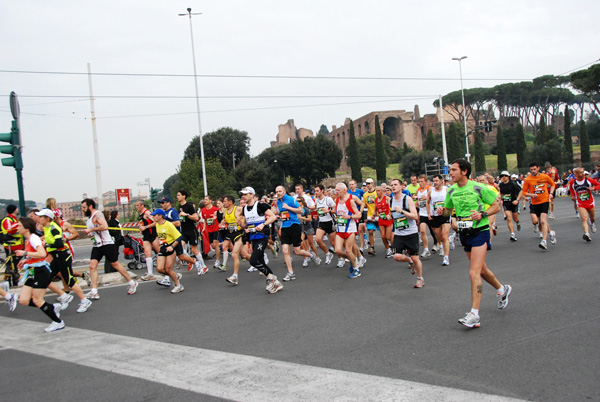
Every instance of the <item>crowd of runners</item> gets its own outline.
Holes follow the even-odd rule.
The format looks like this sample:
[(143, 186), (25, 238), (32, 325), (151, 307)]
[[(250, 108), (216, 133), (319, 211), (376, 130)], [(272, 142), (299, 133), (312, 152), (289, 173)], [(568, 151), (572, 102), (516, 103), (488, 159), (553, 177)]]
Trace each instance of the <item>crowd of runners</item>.
[[(459, 158), (450, 165), (449, 175), (411, 176), (410, 183), (395, 179), (377, 186), (372, 178), (360, 185), (354, 180), (331, 187), (318, 185), (307, 191), (300, 183), (289, 194), (284, 186), (278, 186), (272, 194), (259, 196), (251, 186), (241, 189), (239, 202), (231, 195), (216, 199), (208, 195), (196, 206), (188, 201), (189, 193), (185, 190), (178, 191), (176, 205), (168, 195), (159, 200), (161, 207), (151, 212), (142, 200), (136, 203), (147, 269), (140, 281), (153, 281), (177, 294), (183, 291), (182, 276), (174, 267), (182, 263), (202, 277), (209, 269), (202, 258), (210, 252), (202, 245), (207, 242), (214, 253), (214, 269), (227, 272), (230, 259), (233, 273), (225, 278), (231, 286), (239, 286), (239, 272), (243, 259), (249, 263), (248, 272), (256, 271), (266, 279), (266, 292), (274, 294), (284, 288), (283, 283), (296, 280), (292, 254), (300, 257), (303, 265), (331, 265), (337, 256), (337, 268), (348, 267), (348, 279), (359, 278), (367, 261), (365, 254), (390, 258), (404, 264), (416, 277), (415, 288), (425, 287), (423, 259), (434, 260), (433, 255), (439, 254), (443, 266), (450, 266), (450, 254), (458, 238), (468, 257), (472, 308), (458, 323), (471, 328), (480, 326), (479, 310), (484, 280), (496, 290), (498, 309), (508, 307), (512, 287), (499, 281), (486, 263), (486, 255), (501, 219), (506, 221), (512, 243), (518, 241), (516, 233), (521, 230), (520, 210), (528, 209), (534, 231), (539, 232), (541, 251), (548, 251), (548, 241), (555, 245), (558, 237), (548, 222), (553, 219), (554, 197), (565, 186), (555, 168), (547, 163), (543, 170), (533, 162), (526, 178), (504, 171), (496, 178), (487, 174), (471, 179), (471, 164)], [(69, 243), (80, 235), (63, 217), (52, 197), (43, 210), (31, 210), (28, 217), (16, 217), (16, 206), (10, 205), (1, 224), (2, 235), (12, 237), (11, 241), (3, 240), (7, 255), (11, 254), (20, 269), (20, 294), (11, 291), (8, 281), (0, 289), (0, 296), (4, 297), (12, 312), (18, 304), (40, 308), (52, 321), (46, 332), (52, 332), (66, 327), (59, 315), (75, 297), (79, 298), (78, 313), (85, 313), (100, 296), (98, 289), (98, 264), (103, 257), (126, 279), (128, 295), (136, 294), (138, 283), (118, 261), (118, 247), (110, 233), (107, 221), (92, 199), (83, 199), (81, 209), (87, 218), (84, 232), (93, 242), (88, 273), (75, 273), (72, 268), (73, 250)], [(576, 168), (567, 179), (566, 187), (573, 200), (575, 213), (581, 220), (584, 241), (591, 242), (591, 233), (596, 233), (594, 192), (600, 189), (600, 184), (581, 168)], [(280, 280), (269, 265), (269, 252), (276, 257), (281, 251), (287, 272)], [(78, 284), (76, 276), (84, 276), (91, 288), (86, 295)], [(48, 289), (58, 295), (58, 303), (46, 303), (45, 296)], [(383, 249), (375, 247), (375, 232), (379, 232)], [(57, 276), (63, 280), (63, 288), (51, 280)], [(160, 280), (154, 272), (163, 274)]]

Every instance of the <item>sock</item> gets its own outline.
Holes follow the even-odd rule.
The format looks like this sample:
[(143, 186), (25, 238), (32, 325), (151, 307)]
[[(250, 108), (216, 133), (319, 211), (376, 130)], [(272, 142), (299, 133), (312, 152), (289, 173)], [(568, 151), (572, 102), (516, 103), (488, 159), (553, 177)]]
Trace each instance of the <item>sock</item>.
[(226, 251), (224, 251), (223, 254), (223, 266), (225, 266), (227, 264), (229, 253)]
[(10, 300), (12, 295), (10, 294), (12, 293), (7, 292), (4, 297), (6, 301), (9, 301)]
[(30, 299), (29, 306), (33, 307), (37, 307), (33, 301), (33, 299)]
[(134, 280), (130, 280), (128, 283), (128, 285), (132, 286), (136, 283), (135, 282)]
[(471, 314), (472, 313), (477, 316), (479, 316), (479, 309), (476, 309), (472, 308), (471, 310)]
[(423, 280), (423, 277), (417, 277), (418, 280)]
[(195, 255), (197, 261), (200, 262), (201, 266), (203, 267), (205, 266), (202, 255), (200, 252), (199, 254)]
[(334, 252), (335, 254), (335, 250), (334, 249), (330, 247), (328, 250), (329, 250), (329, 252), (333, 254)]
[(98, 293), (98, 289), (96, 288), (91, 288), (91, 292), (95, 294), (96, 293)]
[(515, 233), (513, 232), (510, 233), (512, 234), (510, 235), (515, 236)]
[(70, 290), (68, 291), (64, 291), (64, 293), (69, 294), (70, 294)]
[(55, 322), (56, 322), (60, 323), (61, 321), (56, 315), (54, 311), (54, 307), (53, 305), (46, 302), (45, 302), (43, 306), (39, 308), (47, 315), (47, 316)]
[(233, 274), (232, 276), (236, 278), (238, 278), (238, 274)]
[(505, 291), (505, 289), (504, 285), (501, 285), (501, 287), (497, 289), (497, 293), (498, 295), (502, 295)]
[(153, 275), (153, 262), (152, 258), (148, 258), (146, 259), (147, 271), (148, 275)]

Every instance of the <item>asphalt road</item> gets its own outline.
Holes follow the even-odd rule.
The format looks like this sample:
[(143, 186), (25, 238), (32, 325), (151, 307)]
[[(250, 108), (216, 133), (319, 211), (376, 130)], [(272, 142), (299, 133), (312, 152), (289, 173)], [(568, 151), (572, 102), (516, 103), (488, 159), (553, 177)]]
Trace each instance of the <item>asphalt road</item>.
[[(509, 241), (505, 222), (501, 220), (486, 262), (501, 282), (514, 286), (508, 309), (498, 311), (494, 289), (485, 284), (481, 309), (481, 328), (468, 330), (456, 322), (470, 309), (470, 289), (466, 256), (460, 247), (450, 254), (450, 267), (442, 267), (438, 255), (424, 260), (425, 288), (413, 289), (415, 278), (404, 265), (385, 258), (378, 240), (379, 255), (369, 258), (362, 277), (350, 281), (347, 270), (328, 266), (302, 268), (298, 256), (293, 263), (298, 280), (284, 284), (284, 289), (276, 295), (266, 294), (264, 277), (244, 271), (249, 265), (243, 262), (239, 287), (224, 282), (227, 274), (212, 270), (201, 278), (193, 272), (183, 272), (184, 292), (175, 295), (154, 283), (141, 283), (136, 294), (128, 297), (123, 286), (101, 288), (101, 298), (84, 314), (76, 314), (74, 305), (62, 313), (68, 328), (53, 334), (41, 334), (49, 320), (39, 310), (20, 306), (12, 313), (0, 307), (0, 324), (5, 331), (19, 323), (28, 324), (13, 334), (33, 346), (14, 345), (5, 337), (4, 349), (0, 349), (0, 372), (5, 381), (3, 396), (10, 401), (43, 400), (162, 400), (163, 396), (180, 400), (213, 400), (214, 396), (235, 400), (257, 400), (232, 392), (253, 383), (250, 371), (242, 381), (223, 363), (238, 356), (257, 358), (256, 371), (279, 362), (301, 370), (331, 369), (364, 380), (366, 390), (374, 383), (371, 400), (482, 400), (475, 394), (461, 397), (416, 395), (396, 384), (399, 379), (433, 389), (468, 391), (496, 396), (539, 401), (600, 400), (598, 381), (600, 365), (599, 263), (596, 243), (600, 243), (600, 234), (592, 234), (593, 242), (583, 242), (580, 221), (575, 218), (570, 199), (557, 199), (556, 220), (550, 222), (559, 242), (547, 251), (540, 250), (527, 213), (522, 216), (523, 227), (515, 244)], [(186, 373), (209, 370), (202, 359), (187, 361), (194, 349), (213, 352), (228, 357), (209, 365), (217, 374), (197, 388), (137, 373), (140, 365), (126, 359), (122, 367), (131, 367), (131, 374), (101, 363), (101, 355), (115, 348), (117, 338), (137, 345), (149, 367), (160, 367), (172, 353), (153, 353), (165, 342), (172, 347)], [(289, 399), (362, 400), (350, 387), (328, 394), (324, 386), (322, 397), (304, 397), (311, 383), (295, 382), (281, 374), (285, 381), (277, 383), (279, 375), (259, 376), (255, 383), (278, 384), (270, 400), (281, 400), (292, 385), (295, 393)], [(90, 348), (74, 340), (78, 330), (101, 335), (102, 342)], [(71, 350), (76, 363), (69, 362), (69, 358), (42, 353), (72, 341)], [(281, 278), (285, 271), (281, 254), (270, 265)], [(387, 386), (398, 392), (391, 398), (376, 393)], [(223, 382), (222, 392), (211, 386)]]

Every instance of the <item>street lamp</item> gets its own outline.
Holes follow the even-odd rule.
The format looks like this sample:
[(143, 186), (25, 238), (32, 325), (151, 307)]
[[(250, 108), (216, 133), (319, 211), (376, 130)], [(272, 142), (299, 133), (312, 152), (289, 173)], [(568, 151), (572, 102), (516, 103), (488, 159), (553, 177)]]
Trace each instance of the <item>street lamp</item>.
[(463, 107), (463, 115), (465, 135), (466, 148), (466, 155), (465, 155), (468, 161), (470, 162), (469, 144), (467, 128), (465, 103), (463, 83), (462, 72), (461, 62), (462, 60), (467, 58), (467, 56), (463, 56), (459, 58), (452, 58), (452, 60), (458, 61), (459, 65), (460, 78), (461, 84), (462, 101)]
[(208, 196), (204, 152), (202, 135), (201, 120), (198, 86), (197, 81), (197, 75), (195, 55), (194, 45), (194, 41), (192, 23), (192, 15), (198, 15), (203, 13), (192, 13), (191, 8), (187, 8), (187, 13), (177, 15), (182, 16), (189, 16), (190, 28), (191, 40), (194, 74), (195, 88), (196, 98), (197, 116), (198, 122), (199, 140), (201, 153), (202, 171), (203, 175), (204, 195)]

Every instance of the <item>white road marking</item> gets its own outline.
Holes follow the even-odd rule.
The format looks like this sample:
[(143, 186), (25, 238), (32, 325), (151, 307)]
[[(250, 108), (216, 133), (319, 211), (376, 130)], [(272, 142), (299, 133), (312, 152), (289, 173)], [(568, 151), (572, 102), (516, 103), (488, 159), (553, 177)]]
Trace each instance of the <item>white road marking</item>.
[[(42, 332), (46, 324), (0, 316), (0, 325), (5, 339), (12, 339), (8, 348), (44, 356), (114, 373), (126, 375), (194, 392), (237, 401), (414, 401), (515, 401), (515, 399), (396, 379), (284, 362), (249, 356), (146, 340), (140, 344), (139, 339), (95, 331), (67, 327), (60, 331), (49, 334)], [(88, 352), (84, 354), (71, 353), (73, 343)]]

